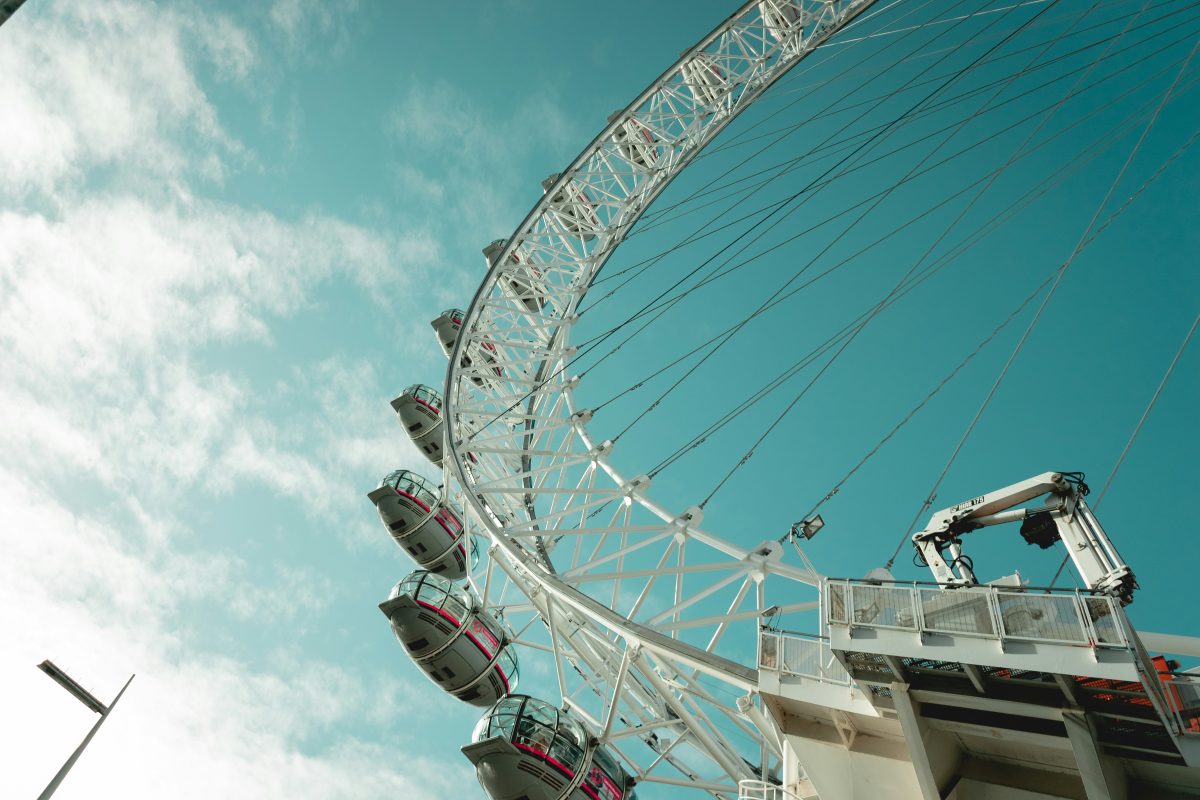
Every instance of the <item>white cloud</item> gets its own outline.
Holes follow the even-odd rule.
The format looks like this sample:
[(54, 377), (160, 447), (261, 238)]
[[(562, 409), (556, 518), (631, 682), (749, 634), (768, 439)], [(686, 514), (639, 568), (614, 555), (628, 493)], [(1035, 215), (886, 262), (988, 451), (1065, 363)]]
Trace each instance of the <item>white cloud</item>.
[(243, 83), (257, 65), (258, 57), (254, 41), (250, 34), (227, 16), (206, 8), (204, 13), (193, 16), (192, 23), (195, 33), (204, 51), (215, 66), (219, 78)]
[[(178, 12), (163, 11), (135, 2), (112, 2), (99, 6), (76, 3), (56, 3), (48, 13), (32, 7), (21, 17), (23, 36), (7, 36), (0, 52), (0, 108), (4, 108), (5, 124), (0, 127), (0, 187), (17, 198), (33, 191), (61, 194), (67, 181), (80, 182), (89, 168), (119, 164), (126, 174), (141, 181), (180, 178), (190, 173), (221, 177), (220, 163), (206, 156), (235, 154), (242, 148), (223, 131), (213, 107), (191, 72), (185, 34), (195, 26)], [(232, 48), (214, 54), (221, 69), (236, 71), (249, 63), (249, 44), (239, 45), (233, 24), (218, 17), (217, 30), (205, 37), (210, 42), (218, 37)]]
[[(140, 677), (57, 797), (442, 797), (466, 794), (471, 772), (450, 748), (445, 762), (396, 755), (423, 748), (399, 722), (405, 714), (432, 714), (442, 698), (389, 672), (294, 652), (231, 655), (221, 649), (223, 631), (198, 633), (206, 615), (247, 626), (304, 622), (344, 591), (315, 565), (260, 558), (209, 542), (190, 512), (251, 492), (270, 502), (293, 501), (312, 521), (351, 520), (337, 528), (354, 547), (389, 548), (362, 492), (394, 459), (420, 459), (395, 425), (381, 381), (369, 364), (327, 352), (270, 380), (212, 351), (237, 346), (267, 358), (285, 351), (275, 334), (280, 321), (319, 312), (330, 286), (390, 307), (408, 299), (439, 247), (427, 232), (382, 233), (317, 209), (293, 218), (204, 196), (257, 157), (228, 134), (197, 76), (198, 65), (209, 61), (218, 80), (249, 89), (263, 64), (255, 36), (228, 17), (123, 1), (103, 6), (47, 2), (25, 12), (0, 49), (0, 200), (0, 445), (0, 598), (5, 634), (0, 680), (11, 692), (0, 734), (0, 753), (22, 753), (21, 765), (0, 770), (0, 796), (34, 796), (81, 737), (92, 719), (32, 666), (49, 655), (110, 698), (129, 671)], [(340, 36), (341, 12), (294, 2), (277, 6), (272, 18), (295, 48), (308, 37)], [(362, 431), (380, 431), (381, 445)]]
[[(418, 237), (401, 242), (323, 215), (290, 224), (264, 212), (246, 213), (234, 207), (203, 202), (154, 208), (128, 197), (91, 200), (52, 220), (40, 215), (0, 214), (0, 284), (9, 288), (0, 299), (0, 381), (13, 399), (0, 413), (9, 423), (0, 436), (31, 467), (30, 458), (52, 467), (93, 470), (103, 480), (143, 476), (188, 483), (208, 473), (211, 487), (227, 491), (233, 482), (250, 476), (289, 496), (306, 498), (316, 511), (327, 510), (325, 498), (339, 496), (320, 469), (283, 442), (269, 413), (257, 422), (243, 418), (256, 408), (244, 379), (192, 366), (190, 353), (211, 342), (259, 340), (270, 347), (273, 321), (309, 307), (315, 289), (334, 279), (354, 282), (382, 303), (391, 301), (434, 246)], [(362, 404), (378, 401), (372, 425), (388, 418), (373, 372), (363, 365), (327, 378), (323, 385), (348, 387), (353, 373), (355, 391), (339, 393), (339, 404), (355, 403), (353, 418), (326, 398), (323, 418), (313, 423), (333, 442), (347, 442), (344, 466), (362, 467), (367, 458), (351, 431), (368, 420)], [(214, 458), (224, 470), (210, 470)]]
[(472, 779), (465, 763), (433, 764), (418, 756), (400, 760), (396, 755), (414, 742), (403, 734), (386, 747), (365, 739), (328, 732), (344, 724), (373, 733), (402, 721), (406, 714), (436, 713), (426, 705), (427, 693), (409, 689), (393, 675), (356, 675), (328, 662), (284, 655), (271, 660), (269, 670), (251, 671), (246, 663), (193, 650), (179, 618), (194, 599), (221, 603), (228, 587), (224, 582), (187, 580), (198, 572), (209, 577), (222, 573), (204, 558), (132, 549), (117, 530), (75, 516), (10, 473), (0, 471), (0, 505), (10, 514), (0, 536), (7, 557), (0, 564), (0, 607), (5, 608), (5, 659), (0, 662), (0, 679), (9, 690), (5, 722), (0, 727), (0, 751), (23, 754), (23, 767), (0, 771), (0, 795), (30, 797), (45, 784), (93, 720), (33, 666), (49, 656), (109, 701), (127, 674), (139, 674), (109, 722), (58, 793), (61, 798), (119, 795), (126, 797), (348, 798), (394, 796), (419, 799), (462, 795)]
[(400, 189), (425, 215), (425, 222), (453, 242), (472, 242), (470, 260), (453, 272), (444, 269), (440, 275), (445, 301), (472, 295), (484, 265), (480, 252), (489, 241), (511, 235), (514, 221), (511, 209), (532, 207), (542, 189), (514, 166), (532, 159), (544, 160), (546, 174), (563, 169), (574, 152), (572, 143), (581, 139), (558, 106), (554, 89), (543, 87), (502, 113), (480, 107), (459, 89), (445, 81), (413, 81), (389, 116), (389, 128), (397, 143), (399, 158), (393, 169)]
[(339, 51), (347, 45), (347, 35), (344, 22), (347, 15), (358, 7), (357, 0), (275, 0), (267, 14), (271, 23), (282, 36), (289, 49), (294, 53), (311, 46), (323, 54), (333, 51)]
[(501, 116), (478, 107), (463, 91), (445, 81), (412, 83), (391, 117), (394, 132), (401, 143), (437, 149), (446, 161), (465, 160), (469, 166), (490, 165), (494, 167), (513, 157), (513, 147), (525, 153), (548, 149), (549, 157), (562, 152), (578, 139), (558, 105), (556, 96), (551, 88), (522, 95), (522, 101)]
[[(383, 291), (401, 286), (437, 249), (430, 239), (419, 234), (397, 240), (327, 216), (314, 214), (293, 224), (272, 215), (209, 202), (153, 206), (125, 195), (95, 199), (67, 208), (59, 219), (9, 213), (0, 214), (0, 279), (13, 290), (5, 299), (0, 339), (20, 347), (24, 357), (69, 359), (75, 371), (106, 370), (116, 341), (142, 355), (178, 343), (266, 337), (268, 315), (290, 315), (309, 303), (308, 294), (313, 287), (334, 277), (349, 279), (383, 302)], [(57, 321), (53, 329), (34, 332), (33, 325), (50, 318)]]

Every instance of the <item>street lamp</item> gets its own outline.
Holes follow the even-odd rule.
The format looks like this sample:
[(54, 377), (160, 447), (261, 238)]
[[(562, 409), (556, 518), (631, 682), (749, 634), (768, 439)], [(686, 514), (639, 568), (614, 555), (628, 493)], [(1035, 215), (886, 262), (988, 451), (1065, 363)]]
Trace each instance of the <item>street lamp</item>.
[(24, 0), (0, 0), (0, 26), (26, 1)]
[(100, 717), (79, 746), (71, 755), (46, 788), (39, 796), (37, 800), (48, 800), (53, 794), (117, 703), (133, 679), (134, 675), (130, 677), (110, 705), (105, 705), (52, 662), (44, 659), (37, 667)]

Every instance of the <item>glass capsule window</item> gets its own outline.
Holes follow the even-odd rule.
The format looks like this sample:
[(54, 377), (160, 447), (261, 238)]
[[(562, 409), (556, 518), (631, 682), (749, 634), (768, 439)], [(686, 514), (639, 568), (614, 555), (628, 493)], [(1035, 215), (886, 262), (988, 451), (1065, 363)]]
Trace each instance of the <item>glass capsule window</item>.
[(621, 770), (615, 761), (607, 751), (602, 748), (597, 748), (593, 757), (594, 763), (609, 775), (615, 777), (620, 776)]
[(624, 772), (604, 748), (597, 748), (593, 753), (592, 762), (584, 781), (584, 785), (590, 788), (593, 795), (600, 800), (622, 800), (624, 785)]
[(472, 742), (479, 742), (499, 736), (510, 740), (515, 727), (515, 721), (526, 698), (522, 696), (513, 696), (509, 695), (497, 702), (478, 722), (472, 736)]
[(473, 738), (476, 742), (498, 736), (506, 739), (522, 750), (552, 761), (574, 775), (583, 765), (587, 736), (579, 724), (548, 703), (523, 695), (510, 695), (497, 703), (480, 721), (476, 727)]
[(501, 646), (501, 642), (512, 642), (514, 637), (512, 633), (502, 622), (489, 614), (482, 614), (471, 622), (469, 632), (481, 643), (487, 645), (492, 651)]
[(448, 318), (454, 323), (461, 326), (465, 317), (465, 313), (462, 309), (453, 308), (442, 311), (441, 316), (444, 316)]
[(437, 517), (445, 529), (452, 534), (456, 535), (462, 532), (463, 528), (462, 520), (463, 518), (462, 512), (456, 507), (449, 503), (441, 504), (442, 508)]
[(553, 730), (557, 727), (559, 716), (559, 710), (547, 704), (534, 701), (526, 703), (524, 711), (524, 717), (536, 723), (540, 726)]
[(406, 388), (402, 393), (402, 395), (411, 397), (427, 405), (431, 406), (434, 411), (440, 411), (442, 404), (442, 399), (440, 394), (430, 387), (422, 384), (415, 384)]
[(517, 687), (519, 679), (519, 666), (517, 658), (511, 646), (507, 646), (501, 653), (496, 663), (507, 679), (508, 683), (508, 690), (511, 691)]
[(417, 474), (407, 470), (397, 470), (388, 474), (380, 483), (380, 488), (387, 486), (415, 497), (431, 509), (441, 505), (439, 491), (430, 481)]
[(559, 763), (575, 769), (583, 762), (587, 740), (587, 736), (580, 724), (569, 717), (560, 716), (555, 738), (549, 753)]
[(391, 598), (407, 595), (427, 605), (444, 610), (458, 620), (463, 621), (476, 605), (469, 589), (455, 585), (446, 578), (424, 570), (417, 570), (400, 581), (392, 590)]

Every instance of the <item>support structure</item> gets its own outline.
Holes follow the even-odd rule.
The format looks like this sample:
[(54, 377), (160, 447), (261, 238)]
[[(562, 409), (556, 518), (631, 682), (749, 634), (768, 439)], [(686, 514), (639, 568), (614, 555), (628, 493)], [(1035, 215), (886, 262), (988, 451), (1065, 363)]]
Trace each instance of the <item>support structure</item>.
[[(1167, 659), (1149, 655), (1117, 599), (1101, 594), (989, 586), (947, 588), (938, 585), (832, 580), (824, 586), (826, 638), (763, 630), (760, 649), (761, 697), (821, 797), (940, 800), (983, 800), (999, 797), (1027, 800), (1127, 800), (1131, 798), (1200, 797), (1200, 674), (1173, 672)], [(1150, 636), (1153, 641), (1173, 641), (1192, 651), (1200, 641)], [(857, 732), (851, 740), (842, 735), (845, 718)]]

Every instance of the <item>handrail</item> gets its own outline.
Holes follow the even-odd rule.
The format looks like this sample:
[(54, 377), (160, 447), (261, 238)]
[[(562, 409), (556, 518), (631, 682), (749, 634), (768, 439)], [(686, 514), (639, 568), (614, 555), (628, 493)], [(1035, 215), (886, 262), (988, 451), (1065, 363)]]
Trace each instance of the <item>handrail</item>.
[(1122, 607), (1108, 595), (1071, 589), (1038, 591), (1022, 586), (959, 586), (952, 588), (933, 582), (826, 579), (823, 588), (825, 620), (830, 626), (875, 628), (924, 633), (971, 636), (999, 640), (1011, 639), (1080, 646), (1130, 649), (1133, 643)]
[(991, 584), (983, 584), (968, 586), (961, 584), (930, 581), (890, 579), (827, 577), (829, 582), (863, 585), (894, 585), (935, 587), (949, 590), (964, 589), (995, 589), (1020, 591), (1034, 593), (1061, 594), (1087, 594), (1093, 596), (1110, 596), (1098, 589), (1093, 589), (1026, 585), (1010, 586)]
[(785, 789), (781, 786), (756, 779), (747, 779), (739, 782), (739, 800), (804, 800), (800, 796)]
[(835, 657), (827, 639), (815, 639), (799, 634), (764, 630), (760, 632), (758, 665), (761, 670), (768, 670), (842, 686), (849, 686), (852, 681), (844, 666)]
[(829, 636), (823, 634), (813, 633), (805, 631), (797, 631), (779, 628), (774, 628), (767, 624), (763, 624), (759, 627), (761, 633), (781, 634), (797, 638), (821, 642), (829, 642)]

